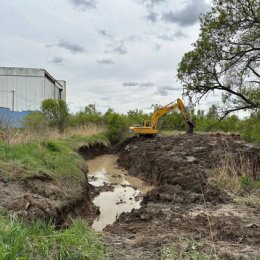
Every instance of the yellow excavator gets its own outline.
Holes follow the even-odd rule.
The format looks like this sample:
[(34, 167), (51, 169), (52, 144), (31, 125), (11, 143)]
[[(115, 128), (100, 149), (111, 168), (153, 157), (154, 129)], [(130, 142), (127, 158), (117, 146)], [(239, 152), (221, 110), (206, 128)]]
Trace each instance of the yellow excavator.
[(184, 120), (187, 123), (188, 127), (187, 133), (193, 133), (193, 131), (194, 125), (190, 119), (188, 114), (183, 103), (181, 99), (177, 98), (177, 102), (172, 102), (154, 112), (154, 113), (151, 118), (151, 121), (144, 121), (144, 122), (143, 126), (132, 126), (128, 129), (136, 134), (143, 135), (155, 135), (159, 133), (159, 131), (157, 128), (158, 119), (162, 116), (173, 110), (177, 108), (179, 109)]

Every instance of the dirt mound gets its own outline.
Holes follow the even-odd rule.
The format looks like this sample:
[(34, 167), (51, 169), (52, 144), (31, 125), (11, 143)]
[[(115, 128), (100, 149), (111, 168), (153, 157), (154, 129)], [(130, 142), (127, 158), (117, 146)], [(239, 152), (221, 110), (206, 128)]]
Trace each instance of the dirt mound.
[[(239, 158), (244, 158), (255, 170), (255, 176), (260, 168), (260, 149), (247, 144), (241, 140), (238, 136), (216, 135), (184, 135), (175, 137), (168, 137), (157, 139), (143, 139), (141, 140), (135, 139), (124, 147), (120, 154), (119, 160), (119, 164), (128, 170), (130, 175), (138, 177), (154, 185), (172, 185), (167, 190), (167, 196), (176, 195), (172, 187), (176, 186), (181, 187), (182, 193), (197, 198), (199, 193), (201, 203), (205, 199), (206, 201), (219, 203), (229, 200), (229, 196), (208, 183), (208, 171), (217, 167), (224, 156), (232, 154), (234, 160), (239, 161)], [(146, 196), (155, 196), (155, 192), (159, 196), (163, 196), (164, 188), (160, 187), (157, 191)]]
[[(138, 177), (156, 186), (156, 188), (145, 195), (140, 209), (127, 213), (122, 214), (114, 224), (105, 229), (108, 233), (109, 243), (112, 247), (111, 259), (146, 259), (147, 249), (150, 253), (148, 259), (164, 259), (161, 252), (165, 246), (179, 245), (181, 238), (187, 239), (193, 243), (202, 243), (204, 254), (214, 251), (223, 259), (255, 259), (260, 255), (259, 246), (260, 228), (259, 209), (234, 204), (227, 193), (219, 189), (209, 181), (209, 172), (218, 167), (223, 159), (229, 159), (236, 162), (238, 169), (238, 174), (243, 174), (242, 163), (247, 162), (251, 168), (255, 178), (259, 177), (260, 161), (260, 149), (244, 142), (236, 135), (208, 134), (206, 135), (186, 135), (174, 137), (165, 137), (154, 139), (132, 139), (125, 144), (120, 153), (118, 163), (129, 171), (130, 175)], [(125, 257), (115, 254), (119, 250), (124, 253)]]

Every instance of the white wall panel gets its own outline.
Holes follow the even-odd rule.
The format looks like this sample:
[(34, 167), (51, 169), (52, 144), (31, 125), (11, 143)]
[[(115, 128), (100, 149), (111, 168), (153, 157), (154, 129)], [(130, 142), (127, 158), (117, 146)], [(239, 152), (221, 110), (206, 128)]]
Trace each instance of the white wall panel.
[(60, 95), (59, 94), (59, 89), (63, 88), (61, 96), (65, 101), (66, 95), (66, 82), (64, 81), (57, 82), (52, 76), (42, 69), (11, 68), (0, 67), (0, 107), (3, 107), (12, 109), (13, 101), (13, 95), (12, 91), (14, 90), (14, 111), (39, 110), (41, 103), (44, 99), (52, 98), (50, 99), (58, 99)]
[(43, 98), (44, 77), (17, 76), (0, 76), (0, 107), (6, 107), (12, 109), (12, 102), (13, 104), (12, 97), (12, 92), (14, 89), (14, 110), (18, 111), (27, 110), (38, 110), (40, 106), (41, 101)]
[(49, 79), (45, 78), (44, 79), (44, 94), (43, 99), (50, 99), (48, 98), (54, 99), (55, 97), (55, 88), (53, 82), (52, 83)]

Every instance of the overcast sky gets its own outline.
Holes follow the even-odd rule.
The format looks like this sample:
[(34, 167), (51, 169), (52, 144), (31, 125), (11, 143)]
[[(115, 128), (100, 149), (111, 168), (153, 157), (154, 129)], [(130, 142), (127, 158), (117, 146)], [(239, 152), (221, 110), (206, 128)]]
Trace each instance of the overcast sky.
[[(96, 104), (98, 110), (104, 112), (108, 107), (112, 107), (116, 111), (124, 113), (131, 109), (138, 108), (147, 112), (151, 111), (151, 104), (166, 104), (182, 96), (182, 88), (176, 77), (176, 68), (184, 53), (192, 49), (191, 45), (199, 36), (199, 15), (209, 9), (209, 0), (54, 0), (18, 0), (6, 1), (0, 0), (1, 4), (0, 13), (0, 49), (0, 66), (44, 68), (56, 79), (64, 79), (67, 83), (67, 101), (72, 111), (76, 111), (88, 104)], [(215, 101), (211, 97), (207, 102), (209, 106)], [(205, 102), (201, 105), (205, 109)]]

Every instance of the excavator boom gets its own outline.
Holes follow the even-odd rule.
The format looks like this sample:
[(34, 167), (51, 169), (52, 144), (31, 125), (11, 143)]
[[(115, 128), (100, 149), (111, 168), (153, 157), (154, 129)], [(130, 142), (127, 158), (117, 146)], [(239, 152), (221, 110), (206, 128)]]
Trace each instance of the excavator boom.
[(188, 129), (187, 133), (192, 133), (193, 131), (194, 125), (189, 118), (189, 116), (181, 99), (177, 99), (177, 102), (172, 102), (154, 112), (149, 123), (145, 121), (143, 126), (130, 126), (132, 127), (128, 128), (136, 134), (147, 135), (155, 135), (159, 133), (159, 131), (157, 128), (158, 119), (162, 116), (173, 110), (177, 108), (179, 109), (184, 120), (187, 124), (189, 128)]

